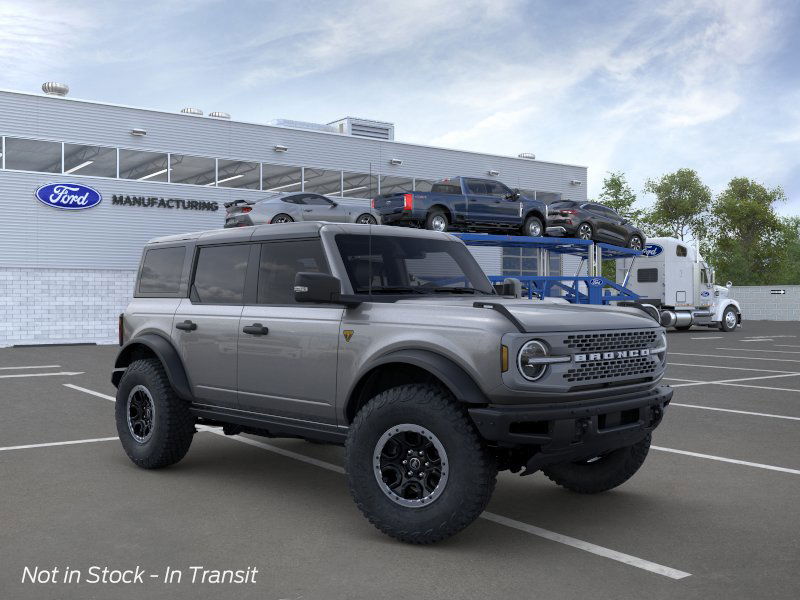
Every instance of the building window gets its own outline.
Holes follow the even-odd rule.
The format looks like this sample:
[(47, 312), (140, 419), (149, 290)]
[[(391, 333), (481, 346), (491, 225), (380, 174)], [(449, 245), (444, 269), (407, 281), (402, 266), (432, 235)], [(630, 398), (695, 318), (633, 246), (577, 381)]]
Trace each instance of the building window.
[(341, 195), (341, 171), (336, 171), (305, 167), (304, 172), (304, 191), (327, 195)]
[(345, 197), (370, 199), (378, 195), (378, 178), (376, 175), (348, 172), (343, 172), (343, 178), (344, 184), (342, 195)]
[(212, 158), (200, 157), (178, 154), (170, 154), (170, 182), (177, 183), (199, 185), (214, 185), (216, 172), (216, 160)]
[(217, 186), (222, 187), (251, 189), (260, 190), (260, 167), (259, 163), (227, 160), (220, 159), (218, 162), (218, 175)]
[(262, 190), (273, 192), (297, 192), (302, 190), (302, 169), (299, 167), (293, 167), (280, 165), (262, 164)]
[(5, 169), (33, 171), (49, 173), (62, 173), (62, 143), (5, 137)]
[(167, 154), (161, 153), (131, 150), (121, 149), (119, 152), (119, 176), (124, 179), (141, 180), (157, 182), (168, 182), (168, 158)]
[(430, 192), (435, 182), (434, 180), (422, 179), (414, 179), (414, 191), (423, 192)]
[(116, 148), (70, 144), (64, 144), (64, 174), (69, 174), (104, 177), (115, 178), (117, 174), (117, 153)]
[(409, 192), (413, 192), (413, 179), (393, 176), (382, 176), (380, 179), (380, 194), (391, 194)]

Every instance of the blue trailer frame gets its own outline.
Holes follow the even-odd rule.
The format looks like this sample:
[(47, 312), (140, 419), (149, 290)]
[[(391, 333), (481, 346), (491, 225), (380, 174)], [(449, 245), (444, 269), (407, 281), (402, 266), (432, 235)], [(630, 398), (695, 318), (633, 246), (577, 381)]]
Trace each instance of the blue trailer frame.
[[(558, 296), (577, 304), (609, 304), (613, 302), (633, 302), (639, 299), (638, 295), (625, 287), (598, 274), (591, 274), (584, 276), (553, 275), (518, 276), (529, 299), (537, 296), (541, 298)], [(590, 240), (567, 238), (492, 235), (465, 233), (455, 235), (468, 246), (481, 246), (537, 249), (564, 254), (576, 255), (586, 259), (599, 248), (602, 259), (632, 258), (641, 255), (641, 251)], [(496, 283), (505, 281), (506, 276), (489, 276), (490, 281)]]

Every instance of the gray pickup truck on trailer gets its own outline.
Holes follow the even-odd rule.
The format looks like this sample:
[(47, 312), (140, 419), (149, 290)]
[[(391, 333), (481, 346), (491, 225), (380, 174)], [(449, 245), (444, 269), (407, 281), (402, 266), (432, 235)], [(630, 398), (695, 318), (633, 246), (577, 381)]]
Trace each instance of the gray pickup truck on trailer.
[(292, 223), (201, 232), (152, 240), (144, 249), (133, 299), (120, 319), (120, 349), (111, 381), (117, 386), (116, 424), (123, 447), (133, 462), (147, 469), (176, 464), (187, 453), (198, 424), (222, 427), (225, 433), (300, 438), (343, 444), (349, 487), (358, 507), (377, 528), (402, 541), (428, 544), (448, 537), (467, 526), (483, 511), (493, 491), (498, 469), (529, 474), (540, 470), (556, 483), (580, 493), (597, 493), (622, 484), (637, 471), (647, 456), (652, 431), (660, 422), (673, 391), (659, 384), (667, 362), (665, 329), (638, 309), (568, 305), (500, 297), (463, 243), (447, 233), (354, 224)]

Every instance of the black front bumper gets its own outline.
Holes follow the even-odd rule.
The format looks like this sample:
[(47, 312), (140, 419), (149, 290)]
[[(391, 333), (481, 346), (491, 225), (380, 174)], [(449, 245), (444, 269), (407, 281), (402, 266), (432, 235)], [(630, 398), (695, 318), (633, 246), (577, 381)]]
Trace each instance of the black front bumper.
[(484, 439), (504, 447), (526, 447), (533, 452), (527, 464), (527, 470), (532, 471), (548, 464), (591, 458), (600, 454), (638, 442), (659, 425), (674, 392), (667, 386), (659, 386), (644, 393), (604, 399), (600, 401), (587, 401), (565, 405), (493, 405), (469, 409), (470, 416)]

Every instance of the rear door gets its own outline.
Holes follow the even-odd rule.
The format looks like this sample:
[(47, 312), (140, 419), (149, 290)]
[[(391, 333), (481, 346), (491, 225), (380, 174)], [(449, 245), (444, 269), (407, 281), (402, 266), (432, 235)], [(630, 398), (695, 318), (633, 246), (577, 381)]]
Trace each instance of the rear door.
[(342, 306), (319, 304), (297, 304), (294, 300), (294, 280), (297, 272), (329, 272), (320, 238), (312, 239), (265, 242), (260, 245), (259, 253), (256, 300), (245, 306), (238, 322), (238, 396), (240, 409), (275, 416), (335, 424), (335, 402), (337, 355), (343, 310)]
[(173, 338), (186, 370), (193, 394), (199, 401), (220, 406), (235, 407), (237, 402), (237, 346), (247, 267), (251, 247), (249, 243), (202, 246), (197, 247), (192, 278), (190, 282), (190, 297), (182, 300), (174, 319)]

